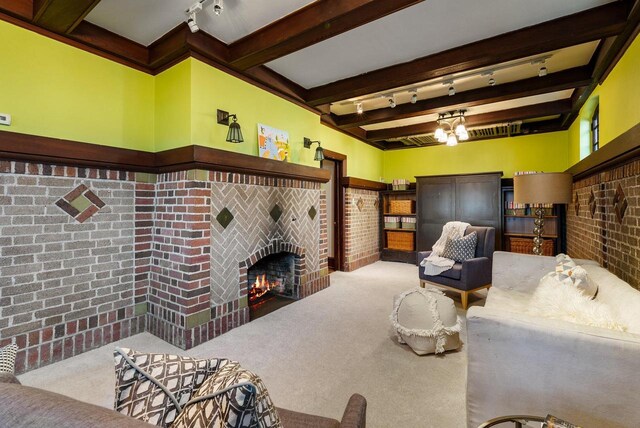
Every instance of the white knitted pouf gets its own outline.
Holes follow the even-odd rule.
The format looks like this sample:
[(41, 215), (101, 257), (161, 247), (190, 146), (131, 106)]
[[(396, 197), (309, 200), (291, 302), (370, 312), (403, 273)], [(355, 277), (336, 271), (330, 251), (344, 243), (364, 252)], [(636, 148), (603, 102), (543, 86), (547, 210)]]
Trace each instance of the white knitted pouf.
[(394, 308), (390, 318), (400, 343), (407, 343), (417, 355), (422, 355), (432, 353), (442, 353), (449, 350), (458, 349), (460, 345), (459, 333), (461, 328), (461, 320), (458, 316), (453, 300), (447, 297), (439, 290), (435, 288), (424, 288), (418, 287), (394, 296)]

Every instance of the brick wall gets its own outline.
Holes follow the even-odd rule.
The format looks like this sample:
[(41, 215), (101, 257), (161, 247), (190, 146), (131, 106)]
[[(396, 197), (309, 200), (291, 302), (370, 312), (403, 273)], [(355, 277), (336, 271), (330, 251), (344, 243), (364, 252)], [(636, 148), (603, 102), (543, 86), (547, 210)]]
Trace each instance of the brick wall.
[[(241, 263), (257, 251), (277, 241), (298, 247), (304, 255), (300, 278), (299, 297), (305, 297), (328, 286), (326, 223), (326, 197), (317, 183), (197, 170), (160, 174), (152, 174), (15, 162), (0, 162), (0, 335), (0, 346), (15, 342), (20, 348), (17, 359), (17, 373), (46, 365), (139, 332), (148, 331), (181, 348), (188, 349), (249, 321), (245, 287), (240, 286)], [(234, 216), (226, 229), (216, 219), (222, 208), (228, 208)], [(277, 204), (280, 215), (276, 221), (272, 211)]]
[(344, 265), (346, 271), (351, 271), (372, 263), (380, 259), (380, 243), (379, 232), (380, 218), (379, 193), (375, 191), (345, 188), (345, 260)]
[[(640, 290), (640, 159), (622, 165), (574, 182), (573, 188), (574, 202), (567, 207), (567, 253), (573, 257), (592, 259), (597, 261), (617, 276)], [(626, 207), (623, 218), (619, 220), (616, 210), (621, 213), (626, 200)]]
[(0, 347), (14, 341), (20, 347), (16, 368), (18, 373), (69, 357), (144, 330), (144, 317), (136, 315), (134, 298), (135, 282), (134, 278), (136, 225), (134, 212), (137, 182), (133, 173), (93, 169), (0, 161), (0, 280)]

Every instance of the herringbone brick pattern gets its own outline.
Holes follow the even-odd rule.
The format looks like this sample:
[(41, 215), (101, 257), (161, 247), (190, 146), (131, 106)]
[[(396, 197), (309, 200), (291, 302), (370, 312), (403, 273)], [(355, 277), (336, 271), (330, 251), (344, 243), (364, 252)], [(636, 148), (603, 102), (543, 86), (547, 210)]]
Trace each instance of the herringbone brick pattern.
[[(278, 240), (296, 245), (305, 249), (307, 272), (314, 272), (320, 269), (320, 251), (319, 246), (320, 218), (311, 219), (307, 213), (311, 206), (320, 207), (320, 190), (226, 183), (212, 183), (212, 219), (226, 207), (235, 217), (226, 229), (213, 219), (211, 234), (212, 245), (211, 256), (211, 297), (213, 306), (238, 299), (240, 279), (239, 264), (252, 254), (267, 246), (274, 240)], [(283, 213), (276, 224), (269, 213), (277, 203)]]

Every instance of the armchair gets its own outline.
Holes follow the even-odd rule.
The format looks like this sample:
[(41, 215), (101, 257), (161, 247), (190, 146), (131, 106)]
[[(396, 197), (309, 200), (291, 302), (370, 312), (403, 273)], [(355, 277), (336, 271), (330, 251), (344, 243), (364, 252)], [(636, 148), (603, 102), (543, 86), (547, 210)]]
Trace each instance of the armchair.
[[(436, 276), (425, 275), (424, 270), (420, 266), (419, 271), (420, 284), (423, 289), (427, 283), (442, 288), (454, 291), (461, 294), (461, 301), (463, 309), (466, 309), (468, 305), (468, 295), (474, 292), (491, 286), (492, 268), (493, 253), (495, 249), (495, 229), (492, 227), (482, 227), (468, 226), (465, 232), (465, 236), (473, 232), (477, 233), (478, 240), (476, 246), (474, 258), (465, 261), (461, 263), (455, 263), (452, 268)], [(418, 263), (430, 255), (432, 251), (423, 251), (418, 253)]]

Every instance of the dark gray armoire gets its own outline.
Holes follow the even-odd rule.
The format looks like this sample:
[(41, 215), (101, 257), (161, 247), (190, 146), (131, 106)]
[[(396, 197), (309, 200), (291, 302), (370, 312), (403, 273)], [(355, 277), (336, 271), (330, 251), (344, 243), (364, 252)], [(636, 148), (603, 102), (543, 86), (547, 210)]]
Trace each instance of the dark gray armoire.
[(416, 177), (417, 189), (417, 224), (416, 228), (417, 240), (417, 251), (424, 251), (431, 250), (433, 245), (440, 237), (444, 224), (453, 220), (467, 222), (474, 226), (487, 226), (494, 227), (496, 231), (496, 250), (501, 249), (501, 180), (502, 172), (493, 172), (489, 173), (457, 175), (423, 176)]

